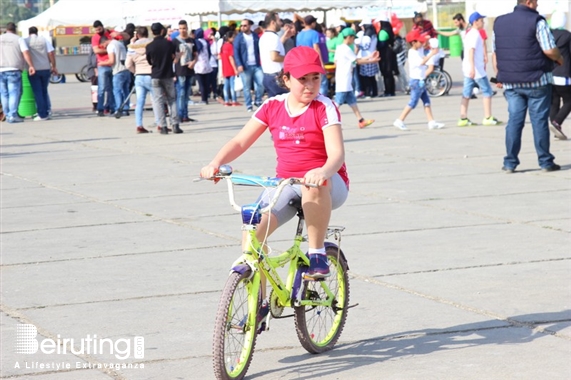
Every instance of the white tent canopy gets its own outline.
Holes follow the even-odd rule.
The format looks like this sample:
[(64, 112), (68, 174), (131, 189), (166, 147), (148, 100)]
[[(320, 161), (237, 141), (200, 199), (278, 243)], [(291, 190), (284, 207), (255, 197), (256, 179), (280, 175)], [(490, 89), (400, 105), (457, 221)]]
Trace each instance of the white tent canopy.
[(59, 25), (92, 25), (95, 20), (100, 20), (106, 26), (116, 26), (125, 24), (124, 12), (123, 8), (125, 3), (119, 1), (117, 5), (111, 7), (103, 6), (100, 1), (90, 0), (60, 0), (52, 6), (42, 13), (30, 19), (18, 22), (18, 29), (23, 35), (27, 35), (29, 27), (34, 26), (41, 30), (49, 30)]
[(388, 1), (382, 0), (355, 0), (350, 2), (345, 0), (263, 0), (212, 0), (206, 1), (187, 2), (186, 13), (191, 15), (222, 14), (247, 13), (251, 13), (273, 11), (324, 11), (334, 9), (353, 7), (381, 6), (385, 6)]
[(91, 25), (96, 20), (101, 20), (104, 25), (112, 27), (132, 22), (138, 25), (149, 25), (155, 22), (162, 22), (168, 24), (175, 23), (181, 19), (196, 18), (201, 19), (225, 18), (239, 14), (249, 14), (264, 13), (269, 11), (309, 13), (316, 12), (314, 15), (320, 20), (319, 12), (352, 8), (365, 17), (373, 17), (370, 13), (380, 9), (392, 8), (394, 3), (411, 5), (418, 4), (416, 0), (399, 0), (398, 2), (390, 0), (265, 0), (161, 0), (130, 0), (114, 1), (114, 6), (103, 6), (100, 0), (59, 0), (56, 4), (37, 16), (19, 23), (19, 30), (25, 35), (29, 26), (35, 26), (42, 30), (49, 30), (59, 25)]

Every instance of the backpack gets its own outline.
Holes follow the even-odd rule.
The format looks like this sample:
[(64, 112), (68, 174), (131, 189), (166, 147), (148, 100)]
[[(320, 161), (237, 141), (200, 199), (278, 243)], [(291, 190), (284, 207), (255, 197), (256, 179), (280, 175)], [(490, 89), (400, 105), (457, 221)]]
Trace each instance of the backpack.
[(179, 51), (181, 54), (180, 62), (181, 66), (185, 66), (190, 62), (193, 60), (192, 53), (192, 43), (184, 41), (181, 37), (177, 37), (177, 39), (180, 43), (179, 44)]

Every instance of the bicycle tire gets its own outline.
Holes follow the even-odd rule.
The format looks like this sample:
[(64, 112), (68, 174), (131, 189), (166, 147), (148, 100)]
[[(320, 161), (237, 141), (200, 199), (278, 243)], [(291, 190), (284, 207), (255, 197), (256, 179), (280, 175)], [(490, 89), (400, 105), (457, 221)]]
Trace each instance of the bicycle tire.
[[(229, 380), (242, 379), (246, 374), (252, 359), (257, 336), (256, 326), (251, 326), (247, 323), (250, 311), (257, 314), (257, 308), (253, 311), (248, 310), (248, 298), (250, 297), (248, 288), (249, 278), (249, 272), (242, 274), (233, 271), (229, 277), (222, 292), (217, 312), (213, 340), (213, 366), (215, 375), (217, 379)], [(259, 296), (255, 306), (259, 304)]]
[(427, 77), (425, 81), (427, 90), (430, 96), (435, 97), (439, 97), (445, 94), (447, 86), (447, 81), (445, 75), (440, 71), (434, 71)]
[(63, 78), (63, 74), (57, 74), (59, 75), (51, 74), (49, 80), (50, 83), (55, 84), (62, 82)]
[(89, 80), (87, 72), (88, 72), (89, 65), (84, 65), (78, 74), (77, 72), (75, 75), (79, 82), (88, 82)]
[[(294, 308), (294, 317), (297, 336), (302, 346), (310, 353), (316, 354), (331, 350), (337, 342), (343, 330), (347, 317), (350, 291), (347, 270), (347, 264), (342, 255), (338, 255), (338, 250), (334, 247), (328, 247), (326, 251), (330, 264), (331, 275), (323, 280), (335, 296), (333, 307), (313, 306), (302, 306)], [(323, 299), (327, 297), (321, 285), (322, 281), (304, 281), (303, 298)]]

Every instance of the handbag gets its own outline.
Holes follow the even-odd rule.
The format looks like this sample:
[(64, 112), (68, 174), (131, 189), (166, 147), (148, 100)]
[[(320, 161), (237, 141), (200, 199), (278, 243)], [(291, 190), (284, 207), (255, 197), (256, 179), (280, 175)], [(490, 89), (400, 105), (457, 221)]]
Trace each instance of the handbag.
[(234, 90), (238, 92), (242, 91), (243, 89), (243, 84), (242, 80), (240, 76), (236, 76), (234, 82)]

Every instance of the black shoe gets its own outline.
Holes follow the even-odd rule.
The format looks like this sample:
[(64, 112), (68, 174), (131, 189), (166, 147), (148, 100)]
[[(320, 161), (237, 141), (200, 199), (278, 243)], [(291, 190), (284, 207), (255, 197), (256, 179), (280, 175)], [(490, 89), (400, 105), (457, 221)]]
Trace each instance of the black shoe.
[(173, 125), (172, 130), (174, 134), (179, 134), (185, 132), (181, 129), (180, 129), (178, 124), (174, 124), (176, 125)]
[(168, 134), (169, 131), (167, 127), (161, 127), (160, 133), (162, 134), (166, 134), (164, 135)]
[(548, 167), (542, 168), (542, 171), (547, 172), (557, 171), (561, 169), (560, 165), (554, 163), (554, 164)]
[(504, 166), (500, 169), (503, 171), (510, 174), (515, 172), (515, 168), (509, 168)]
[(549, 124), (549, 128), (556, 138), (561, 140), (565, 140), (568, 138), (567, 137), (563, 132), (561, 127), (559, 123), (554, 120), (552, 120), (550, 126)]
[(477, 96), (474, 94), (473, 93), (470, 97), (470, 99), (477, 99)]
[(104, 111), (98, 111), (97, 114), (97, 116), (102, 117), (106, 116), (105, 115)]
[(119, 111), (114, 112), (116, 113), (111, 114), (109, 115), (113, 117), (113, 115), (116, 119), (120, 119), (122, 115), (123, 114)]

